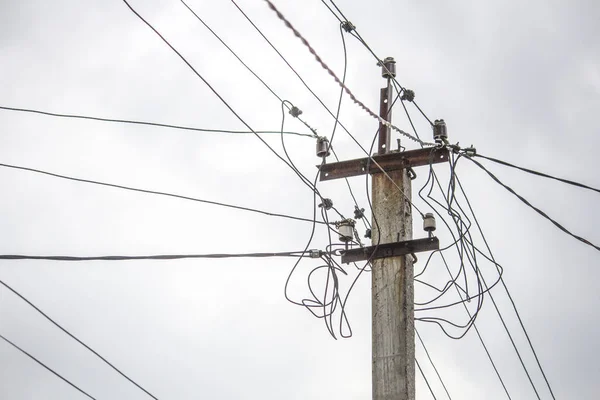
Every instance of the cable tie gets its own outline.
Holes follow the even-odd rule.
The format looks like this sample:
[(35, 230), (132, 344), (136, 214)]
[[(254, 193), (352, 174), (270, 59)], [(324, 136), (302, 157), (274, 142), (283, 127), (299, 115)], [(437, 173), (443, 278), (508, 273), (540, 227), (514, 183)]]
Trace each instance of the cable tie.
[(325, 208), (325, 210), (330, 210), (333, 206), (333, 202), (331, 199), (327, 198), (323, 198), (323, 202), (317, 206), (320, 207)]
[(321, 250), (315, 249), (311, 249), (310, 251), (309, 249), (309, 254), (310, 258), (314, 258), (314, 259), (322, 257), (323, 253)]
[(297, 118), (302, 114), (302, 110), (301, 110), (297, 107), (296, 106), (292, 106), (290, 110), (289, 109), (289, 114), (296, 118)]
[(355, 220), (356, 219), (361, 219), (364, 217), (364, 213), (365, 209), (363, 208), (358, 208), (358, 206), (355, 206), (354, 213)]
[(351, 23), (351, 22), (347, 20), (342, 22), (342, 27), (345, 31), (349, 33), (355, 30), (356, 28), (356, 26)]
[(412, 90), (408, 89), (404, 89), (404, 91), (401, 97), (401, 100), (405, 100), (412, 103), (415, 97), (415, 92)]

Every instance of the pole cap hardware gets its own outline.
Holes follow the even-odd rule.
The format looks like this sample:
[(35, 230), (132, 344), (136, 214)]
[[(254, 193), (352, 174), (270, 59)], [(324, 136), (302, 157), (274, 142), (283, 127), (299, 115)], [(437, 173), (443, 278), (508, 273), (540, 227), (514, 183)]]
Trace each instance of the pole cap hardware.
[(393, 57), (386, 57), (380, 65), (382, 66), (382, 77), (387, 79), (391, 79), (395, 77), (396, 75), (396, 63)]

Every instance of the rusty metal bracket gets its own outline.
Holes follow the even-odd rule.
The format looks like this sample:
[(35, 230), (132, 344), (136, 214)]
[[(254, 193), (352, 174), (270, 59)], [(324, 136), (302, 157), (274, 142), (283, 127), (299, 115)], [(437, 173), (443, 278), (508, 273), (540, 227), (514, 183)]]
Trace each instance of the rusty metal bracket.
[(425, 148), (421, 149), (390, 153), (373, 156), (373, 160), (366, 158), (356, 159), (319, 165), (320, 175), (320, 181), (323, 181), (375, 173), (380, 173), (381, 169), (372, 161), (375, 160), (386, 172), (425, 165), (440, 163), (448, 161), (449, 155), (448, 149), (444, 148)]
[(391, 243), (381, 244), (378, 246), (372, 246), (361, 248), (346, 250), (341, 251), (341, 262), (346, 264), (353, 262), (400, 256), (439, 249), (439, 239), (436, 237), (427, 237), (429, 238), (418, 239)]

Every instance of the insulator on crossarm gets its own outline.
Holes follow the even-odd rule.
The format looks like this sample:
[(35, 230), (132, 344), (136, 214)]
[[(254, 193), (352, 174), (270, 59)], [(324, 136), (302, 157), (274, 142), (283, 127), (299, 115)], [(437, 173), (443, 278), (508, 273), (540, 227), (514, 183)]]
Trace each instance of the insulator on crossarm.
[(317, 138), (316, 149), (316, 156), (320, 158), (327, 157), (330, 155), (329, 146), (329, 142), (327, 138), (325, 137), (319, 137)]
[(351, 241), (354, 237), (354, 233), (355, 221), (352, 219), (347, 219), (336, 223), (338, 229), (339, 239), (342, 242), (346, 243)]
[(426, 213), (423, 220), (423, 228), (426, 232), (430, 233), (436, 230), (436, 221), (434, 216), (433, 213)]
[(435, 120), (433, 126), (433, 133), (434, 139), (437, 144), (444, 144), (448, 142), (447, 126), (446, 125), (445, 121), (442, 119), (438, 119), (440, 120)]

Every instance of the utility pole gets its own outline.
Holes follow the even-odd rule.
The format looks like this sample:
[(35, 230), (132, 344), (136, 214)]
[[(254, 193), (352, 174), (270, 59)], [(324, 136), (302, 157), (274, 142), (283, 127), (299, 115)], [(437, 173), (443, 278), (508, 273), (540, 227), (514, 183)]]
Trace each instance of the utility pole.
[[(413, 258), (414, 253), (439, 249), (439, 240), (431, 234), (435, 229), (435, 221), (431, 213), (424, 216), (424, 230), (430, 234), (422, 239), (413, 239), (411, 193), (411, 179), (416, 176), (413, 167), (429, 165), (448, 161), (448, 148), (440, 146), (405, 151), (391, 150), (390, 127), (380, 123), (377, 154), (369, 157), (319, 165), (320, 180), (324, 181), (368, 174), (372, 174), (372, 245), (368, 247), (350, 248), (341, 252), (342, 264), (369, 260), (372, 265), (372, 384), (373, 400), (415, 400), (414, 286)], [(395, 61), (389, 56), (382, 63), (382, 74), (388, 84), (381, 90), (380, 107), (380, 117), (391, 123), (392, 90), (391, 81), (395, 75)], [(433, 125), (436, 143), (446, 138), (445, 125), (442, 119)], [(317, 155), (325, 155), (326, 151), (319, 148), (324, 144), (317, 142)]]
[[(413, 260), (410, 254), (400, 256), (377, 259), (372, 261), (372, 382), (373, 400), (415, 400), (415, 361)], [(372, 182), (372, 241), (373, 245), (412, 240), (411, 181), (405, 169), (388, 172), (389, 177), (381, 173), (373, 175)], [(381, 89), (380, 106), (380, 116), (391, 123), (392, 89), (391, 80), (395, 75), (395, 62), (390, 56), (384, 60), (382, 67), (382, 75), (387, 81), (386, 87)], [(391, 152), (390, 128), (380, 123), (378, 147), (378, 155)]]

